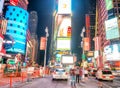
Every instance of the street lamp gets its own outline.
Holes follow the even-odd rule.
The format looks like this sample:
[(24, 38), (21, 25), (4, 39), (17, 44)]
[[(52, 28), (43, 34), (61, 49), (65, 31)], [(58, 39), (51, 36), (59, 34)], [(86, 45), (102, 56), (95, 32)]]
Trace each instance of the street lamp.
[(45, 30), (46, 34), (46, 45), (44, 46), (46, 46), (45, 50), (44, 59), (44, 75), (42, 76), (45, 76), (46, 62), (46, 56), (47, 46), (47, 42), (49, 35), (48, 31), (48, 27), (47, 26)]
[(81, 42), (81, 47), (83, 51), (82, 52), (83, 56), (84, 54), (84, 36), (85, 28), (84, 26), (81, 32), (82, 41)]
[(82, 52), (82, 59), (83, 71), (84, 69), (85, 64), (84, 61), (85, 57), (84, 50), (84, 36), (85, 28), (84, 26), (81, 32), (81, 35), (80, 35), (82, 38), (81, 44)]

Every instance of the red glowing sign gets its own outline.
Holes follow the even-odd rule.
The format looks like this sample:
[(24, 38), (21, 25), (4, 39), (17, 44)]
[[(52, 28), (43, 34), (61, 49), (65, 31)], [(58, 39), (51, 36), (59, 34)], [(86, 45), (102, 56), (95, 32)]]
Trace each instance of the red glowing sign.
[(15, 6), (18, 5), (18, 0), (10, 0), (10, 4)]

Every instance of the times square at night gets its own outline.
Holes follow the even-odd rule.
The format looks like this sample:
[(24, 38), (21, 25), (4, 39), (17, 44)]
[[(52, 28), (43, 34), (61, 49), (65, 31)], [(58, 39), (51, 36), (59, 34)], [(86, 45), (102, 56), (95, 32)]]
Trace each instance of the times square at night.
[(70, 0), (40, 0), (42, 1), (34, 0), (36, 1), (28, 0), (0, 0), (0, 88), (62, 88), (108, 88), (119, 88), (120, 86), (120, 34), (119, 30), (120, 26), (120, 1), (118, 0), (74, 0), (76, 1)]

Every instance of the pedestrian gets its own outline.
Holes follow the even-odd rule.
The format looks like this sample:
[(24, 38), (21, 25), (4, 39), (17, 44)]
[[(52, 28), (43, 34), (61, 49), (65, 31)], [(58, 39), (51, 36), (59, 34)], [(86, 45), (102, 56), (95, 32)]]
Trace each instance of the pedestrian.
[(79, 74), (79, 79), (82, 80), (83, 70), (82, 72), (82, 67), (80, 67)]
[(76, 83), (80, 83), (79, 82), (80, 70), (78, 66), (75, 71), (76, 79)]
[(72, 88), (76, 88), (75, 81), (76, 80), (75, 75), (75, 69), (70, 69), (70, 73), (71, 85)]
[(86, 67), (84, 71), (85, 80), (88, 80), (88, 71)]

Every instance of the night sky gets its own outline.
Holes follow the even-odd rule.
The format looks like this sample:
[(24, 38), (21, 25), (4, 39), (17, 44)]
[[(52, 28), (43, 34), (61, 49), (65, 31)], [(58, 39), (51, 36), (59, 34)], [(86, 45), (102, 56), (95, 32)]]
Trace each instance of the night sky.
[[(83, 27), (84, 25), (85, 27), (85, 14), (88, 13), (90, 3), (88, 2), (93, 1), (95, 0), (72, 0), (72, 10), (73, 14), (72, 19), (72, 52), (76, 54), (79, 60), (81, 57), (81, 51), (82, 51), (80, 46), (81, 40), (80, 34)], [(38, 23), (37, 32), (38, 38), (39, 40), (41, 36), (45, 36), (45, 30), (46, 26), (48, 27), (50, 36), (49, 37), (48, 42), (50, 42), (51, 38), (52, 22), (53, 6), (54, 8), (53, 2), (54, 4), (54, 0), (28, 0), (29, 2), (28, 8), (28, 12), (32, 11), (34, 11), (32, 10), (37, 11), (38, 15)], [(39, 51), (39, 58), (43, 58), (44, 54), (44, 52), (43, 51)], [(50, 46), (49, 44), (48, 46)], [(48, 52), (47, 53), (48, 55)]]

